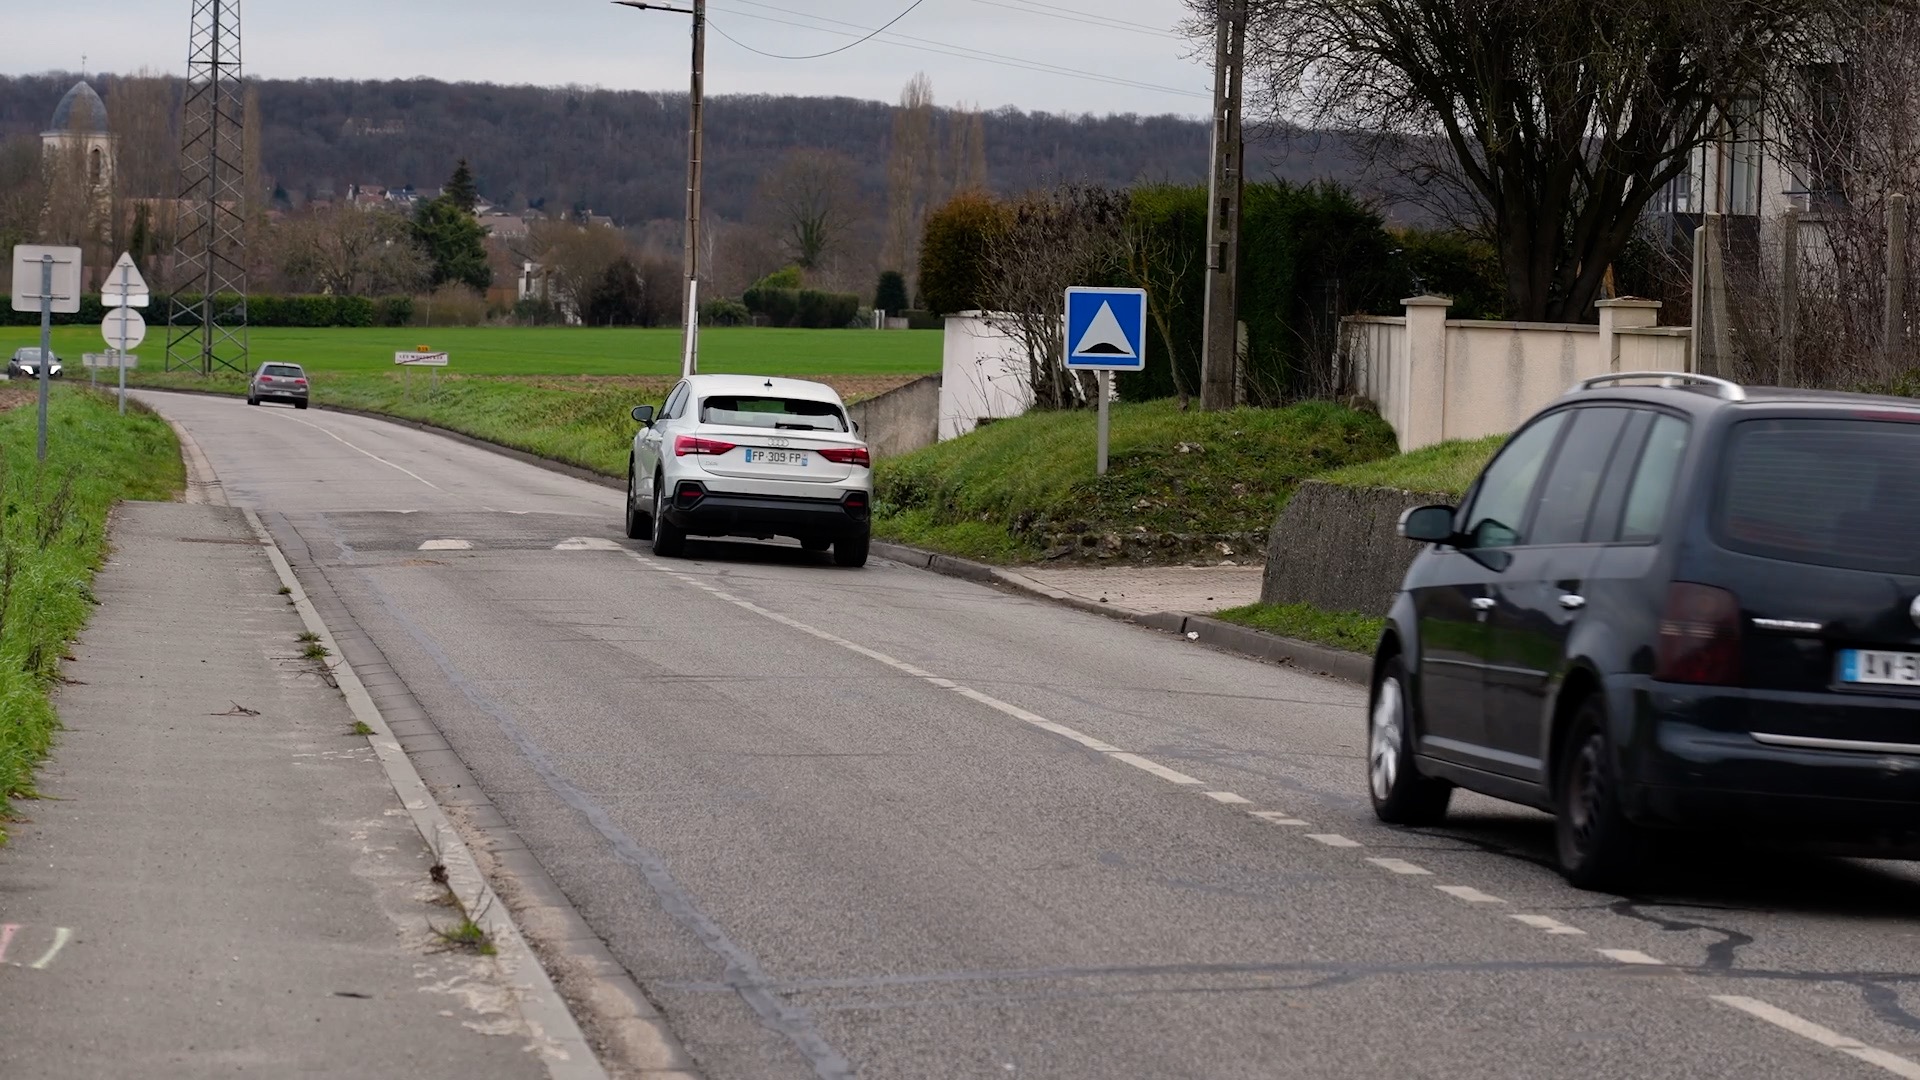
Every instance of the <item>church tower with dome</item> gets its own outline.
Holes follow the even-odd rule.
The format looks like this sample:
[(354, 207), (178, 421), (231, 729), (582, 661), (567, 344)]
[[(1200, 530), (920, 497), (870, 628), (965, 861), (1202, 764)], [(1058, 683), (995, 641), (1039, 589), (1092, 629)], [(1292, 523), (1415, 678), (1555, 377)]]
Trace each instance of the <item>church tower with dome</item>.
[(50, 163), (65, 160), (76, 154), (82, 163), (81, 180), (97, 198), (106, 198), (112, 189), (115, 161), (113, 136), (109, 133), (105, 103), (88, 81), (81, 79), (63, 96), (55, 110), (50, 127), (42, 133), (43, 159)]

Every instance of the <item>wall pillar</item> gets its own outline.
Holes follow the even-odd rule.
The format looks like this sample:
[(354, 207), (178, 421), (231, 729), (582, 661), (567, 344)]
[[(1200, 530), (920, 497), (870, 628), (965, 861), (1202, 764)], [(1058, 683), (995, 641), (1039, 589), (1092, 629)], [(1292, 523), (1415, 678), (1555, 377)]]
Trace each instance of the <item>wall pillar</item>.
[(1447, 384), (1447, 313), (1453, 302), (1445, 297), (1422, 295), (1402, 300), (1406, 319), (1406, 379), (1398, 417), (1393, 418), (1402, 452), (1435, 444), (1445, 440), (1445, 403)]
[(1600, 349), (1606, 372), (1612, 373), (1622, 371), (1620, 359), (1621, 350), (1616, 331), (1624, 329), (1656, 327), (1661, 302), (1631, 297), (1596, 301), (1594, 306), (1598, 309)]

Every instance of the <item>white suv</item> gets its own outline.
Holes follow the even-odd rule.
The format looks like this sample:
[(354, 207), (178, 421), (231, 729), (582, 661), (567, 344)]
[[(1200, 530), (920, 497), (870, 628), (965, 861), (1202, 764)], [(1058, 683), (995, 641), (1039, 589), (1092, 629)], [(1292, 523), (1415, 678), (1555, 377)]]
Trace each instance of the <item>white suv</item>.
[(627, 535), (650, 540), (657, 556), (681, 556), (687, 536), (794, 537), (810, 552), (832, 548), (837, 565), (862, 567), (868, 558), (872, 480), (870, 453), (834, 389), (809, 381), (751, 376), (697, 375), (681, 380), (656, 414), (652, 406), (637, 406), (631, 414), (643, 427), (633, 442), (627, 490)]

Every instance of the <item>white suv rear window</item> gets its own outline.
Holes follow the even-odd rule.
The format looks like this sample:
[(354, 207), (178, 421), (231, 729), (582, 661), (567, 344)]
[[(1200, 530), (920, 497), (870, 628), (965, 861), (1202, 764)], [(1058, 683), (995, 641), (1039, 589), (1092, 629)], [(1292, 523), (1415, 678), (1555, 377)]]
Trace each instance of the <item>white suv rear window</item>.
[(755, 396), (722, 395), (706, 398), (701, 404), (700, 422), (721, 426), (840, 432), (848, 431), (845, 417), (834, 403), (813, 400)]

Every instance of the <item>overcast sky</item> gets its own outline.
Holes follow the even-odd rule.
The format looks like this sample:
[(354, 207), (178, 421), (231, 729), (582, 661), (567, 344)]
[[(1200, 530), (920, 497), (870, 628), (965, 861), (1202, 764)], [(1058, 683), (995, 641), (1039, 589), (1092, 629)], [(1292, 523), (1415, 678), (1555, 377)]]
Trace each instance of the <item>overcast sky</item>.
[[(845, 46), (906, 10), (913, 0), (709, 0), (708, 92), (840, 95), (892, 101), (916, 71), (930, 75), (938, 102), (1074, 113), (1206, 114), (1210, 89), (1210, 71), (1192, 60), (1190, 44), (1171, 30), (1186, 10), (1183, 0), (923, 0), (882, 36), (826, 58), (779, 60), (752, 51), (803, 56)], [(260, 77), (411, 78), (552, 85), (574, 83), (624, 89), (685, 89), (689, 25), (684, 15), (619, 8), (598, 0), (243, 0), (246, 73)], [(84, 53), (89, 71), (183, 70), (190, 0), (60, 0), (48, 3), (10, 3), (0, 47), (0, 71), (10, 74), (79, 68)]]

